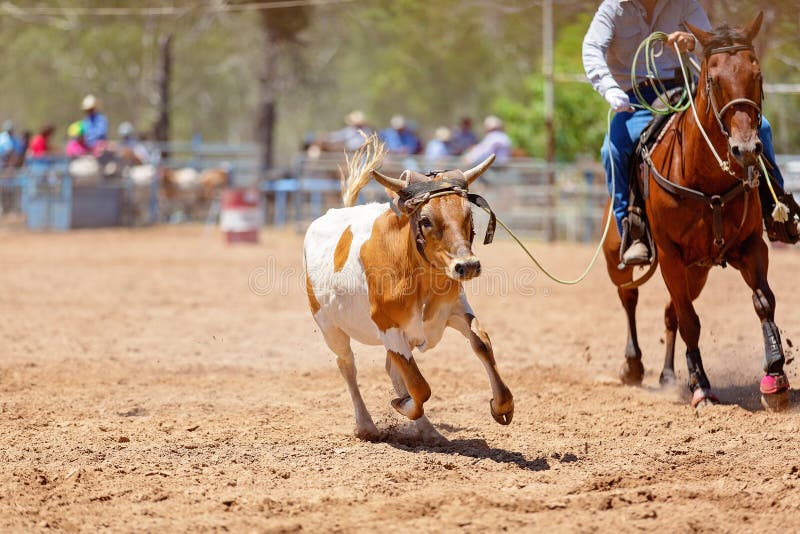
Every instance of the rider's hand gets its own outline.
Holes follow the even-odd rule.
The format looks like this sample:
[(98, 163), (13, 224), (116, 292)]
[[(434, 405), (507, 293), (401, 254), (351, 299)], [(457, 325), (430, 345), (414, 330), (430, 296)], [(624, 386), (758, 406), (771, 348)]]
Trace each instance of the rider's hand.
[(667, 43), (671, 48), (677, 43), (678, 47), (681, 52), (692, 52), (695, 48), (695, 38), (691, 33), (678, 31), (672, 33), (668, 36)]
[(618, 87), (611, 87), (604, 93), (604, 97), (611, 107), (616, 112), (633, 112), (634, 110), (631, 105), (628, 94), (623, 91)]

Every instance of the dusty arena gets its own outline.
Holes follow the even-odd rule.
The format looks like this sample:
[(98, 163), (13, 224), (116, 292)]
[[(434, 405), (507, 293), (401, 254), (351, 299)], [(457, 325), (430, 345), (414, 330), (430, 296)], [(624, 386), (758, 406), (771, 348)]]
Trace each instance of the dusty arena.
[[(379, 443), (362, 442), (354, 437), (352, 405), (344, 382), (309, 313), (301, 276), (301, 235), (291, 231), (266, 231), (259, 246), (226, 246), (217, 231), (186, 227), (39, 234), (8, 230), (0, 233), (3, 262), (0, 307), (0, 531), (58, 531), (372, 531), (380, 528), (407, 531), (708, 531), (792, 531), (800, 529), (800, 409), (777, 415), (762, 410), (757, 392), (764, 344), (749, 291), (734, 269), (715, 270), (698, 304), (706, 369), (723, 404), (697, 413), (689, 406), (682, 344), (676, 350), (680, 388), (664, 391), (657, 384), (663, 353), (663, 310), (666, 292), (659, 278), (643, 289), (639, 307), (640, 334), (647, 372), (643, 388), (621, 387), (616, 377), (625, 341), (625, 316), (601, 264), (580, 287), (555, 286), (534, 269), (510, 240), (476, 248), (486, 273), (468, 288), (474, 308), (492, 338), (501, 373), (515, 395), (516, 411), (511, 426), (498, 426), (489, 413), (490, 384), (480, 363), (459, 334), (449, 331), (440, 347), (417, 358), (434, 392), (425, 411), (448, 443), (421, 443), (389, 403), (394, 395), (381, 348), (354, 345), (362, 393), (384, 438)], [(786, 340), (800, 338), (799, 250), (772, 250), (771, 282), (778, 299), (777, 321)], [(577, 275), (592, 253), (590, 246), (533, 244), (538, 254), (562, 275)], [(786, 368), (793, 385), (800, 384), (796, 363)]]

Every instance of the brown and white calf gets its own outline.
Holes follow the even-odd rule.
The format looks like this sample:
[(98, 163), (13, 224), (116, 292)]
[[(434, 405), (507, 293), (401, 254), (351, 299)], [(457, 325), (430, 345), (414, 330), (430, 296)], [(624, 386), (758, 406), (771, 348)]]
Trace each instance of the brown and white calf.
[[(432, 394), (414, 359), (412, 351), (427, 352), (439, 343), (447, 326), (465, 335), (488, 373), (493, 397), (490, 401), (490, 413), (499, 424), (510, 424), (514, 409), (513, 396), (498, 373), (489, 337), (481, 327), (464, 294), (462, 283), (480, 274), (480, 263), (472, 250), (473, 226), (471, 208), (466, 196), (466, 187), (486, 171), (493, 161), (493, 156), (469, 171), (448, 171), (429, 176), (406, 170), (398, 180), (371, 170), (380, 159), (366, 157), (362, 150), (351, 165), (349, 177), (345, 184), (345, 208), (330, 210), (311, 224), (304, 240), (304, 263), (308, 297), (311, 311), (329, 347), (336, 355), (339, 368), (347, 383), (355, 410), (356, 434), (365, 439), (377, 438), (378, 431), (364, 403), (357, 384), (354, 357), (350, 344), (351, 339), (370, 345), (384, 345), (387, 351), (386, 366), (398, 397), (390, 403), (400, 413), (415, 421), (419, 432), (425, 439), (439, 436), (424, 414), (423, 405)], [(405, 191), (409, 185), (451, 180), (464, 185), (464, 193), (421, 196), (414, 202), (399, 203), (396, 193)], [(359, 191), (371, 177), (393, 193), (396, 210), (389, 203), (352, 206)], [(365, 148), (381, 150), (378, 140), (370, 139)]]

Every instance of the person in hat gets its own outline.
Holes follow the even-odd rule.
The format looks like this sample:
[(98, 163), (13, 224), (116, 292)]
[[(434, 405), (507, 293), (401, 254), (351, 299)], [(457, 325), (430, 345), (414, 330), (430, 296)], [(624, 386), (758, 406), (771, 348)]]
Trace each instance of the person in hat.
[(442, 126), (435, 130), (434, 138), (427, 143), (425, 151), (425, 159), (429, 162), (437, 162), (447, 158), (451, 155), (449, 148), (449, 144), (452, 136), (449, 128)]
[(326, 135), (322, 143), (323, 150), (331, 151), (338, 150), (354, 151), (361, 147), (365, 139), (360, 132), (368, 136), (371, 134), (372, 130), (368, 127), (366, 115), (361, 110), (354, 110), (345, 117), (345, 128)]
[(83, 126), (83, 136), (86, 146), (96, 155), (104, 150), (108, 137), (108, 121), (106, 117), (98, 111), (99, 103), (94, 95), (90, 94), (82, 100), (82, 106), (85, 116), (82, 122)]
[(495, 164), (504, 164), (508, 162), (511, 154), (512, 143), (510, 138), (504, 131), (504, 124), (502, 120), (494, 115), (489, 115), (484, 121), (485, 136), (480, 142), (465, 153), (464, 158), (468, 164), (472, 164), (480, 162), (484, 160), (492, 154), (496, 155)]
[(422, 148), (421, 142), (414, 132), (409, 126), (404, 116), (400, 115), (394, 115), (390, 121), (390, 127), (381, 131), (380, 136), (384, 142), (388, 151), (392, 153), (405, 155), (412, 154), (417, 154), (421, 152)]

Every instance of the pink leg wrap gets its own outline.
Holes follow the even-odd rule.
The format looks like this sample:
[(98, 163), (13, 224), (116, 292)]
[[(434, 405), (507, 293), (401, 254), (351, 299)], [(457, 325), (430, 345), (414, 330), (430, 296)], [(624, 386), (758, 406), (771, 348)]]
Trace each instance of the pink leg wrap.
[(762, 379), (760, 385), (760, 390), (762, 394), (777, 394), (789, 389), (789, 384), (788, 379), (785, 374), (775, 376), (773, 375), (765, 375)]

